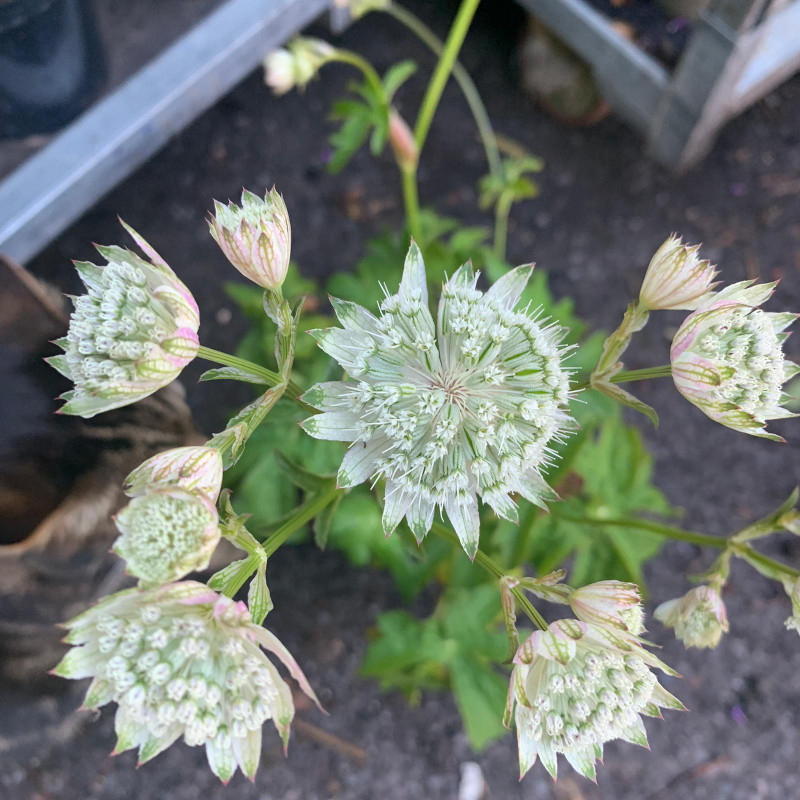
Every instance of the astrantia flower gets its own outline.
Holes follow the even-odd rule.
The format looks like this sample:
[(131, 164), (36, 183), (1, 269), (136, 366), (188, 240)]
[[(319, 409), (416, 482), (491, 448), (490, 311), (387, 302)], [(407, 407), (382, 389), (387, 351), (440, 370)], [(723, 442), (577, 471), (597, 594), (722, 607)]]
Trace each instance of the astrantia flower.
[(716, 648), (723, 633), (727, 632), (729, 628), (725, 605), (717, 590), (710, 586), (702, 585), (691, 590), (682, 597), (665, 602), (656, 608), (653, 616), (666, 626), (674, 629), (676, 637), (683, 642), (686, 647), (707, 648)]
[(147, 585), (176, 581), (190, 572), (206, 568), (221, 536), (216, 508), (206, 495), (198, 492), (190, 492), (177, 487), (148, 489), (134, 498), (113, 518), (121, 534), (114, 543), (113, 550), (127, 562), (128, 571)]
[(68, 642), (74, 645), (53, 672), (68, 679), (93, 678), (83, 705), (92, 710), (112, 701), (117, 702), (115, 753), (138, 747), (140, 763), (144, 763), (171, 745), (181, 734), (188, 745), (205, 745), (210, 768), (220, 779), (227, 782), (239, 766), (250, 779), (254, 776), (260, 760), (262, 724), (271, 718), (286, 745), (294, 712), (291, 690), (261, 650), (259, 644), (278, 657), (308, 696), (317, 699), (293, 657), (272, 633), (252, 623), (246, 606), (215, 593), (203, 584), (187, 581), (149, 591), (129, 590), (112, 595), (68, 623)]
[(485, 294), (476, 288), (477, 278), (469, 264), (460, 267), (443, 287), (436, 324), (429, 313), (425, 272), (420, 250), (412, 242), (398, 293), (383, 300), (379, 319), (357, 304), (331, 299), (343, 328), (312, 331), (322, 349), (338, 361), (353, 380), (318, 384), (304, 395), (304, 400), (325, 413), (307, 419), (302, 427), (315, 438), (353, 442), (338, 472), (338, 485), (347, 488), (383, 476), (386, 480), (383, 526), (387, 537), (405, 516), (419, 542), (431, 528), (435, 507), (444, 508), (468, 556), (475, 556), (479, 536), (478, 495), (503, 518), (516, 519), (515, 493), (540, 506), (556, 496), (539, 472), (551, 457), (550, 443), (561, 436), (570, 419), (565, 409), (569, 396), (568, 376), (562, 364), (559, 329), (515, 309), (532, 269), (527, 265), (507, 273)]
[(636, 638), (616, 629), (569, 619), (563, 619), (550, 624), (546, 630), (534, 632), (515, 655), (504, 723), (509, 726), (513, 715), (517, 729), (521, 777), (531, 768), (538, 757), (555, 780), (557, 773), (557, 755), (562, 753), (574, 769), (591, 780), (595, 780), (595, 760), (602, 759), (604, 743), (618, 738), (647, 747), (646, 733), (640, 715), (660, 717), (659, 707), (683, 709), (683, 705), (660, 685), (649, 667), (656, 667), (669, 674), (676, 674), (638, 643)]
[(781, 437), (765, 431), (765, 425), (768, 420), (797, 416), (780, 407), (783, 401), (782, 384), (800, 370), (797, 365), (784, 359), (782, 345), (787, 336), (783, 331), (798, 317), (793, 313), (769, 313), (757, 308), (771, 295), (775, 284), (751, 285), (753, 281), (745, 281), (728, 287), (716, 295), (712, 303), (691, 314), (679, 328), (671, 348), (672, 375), (677, 388), (685, 397), (715, 421), (739, 431), (761, 437), (782, 441)]
[(87, 262), (76, 262), (76, 268), (87, 289), (87, 294), (73, 299), (75, 307), (67, 335), (56, 342), (66, 353), (48, 359), (49, 363), (74, 383), (75, 388), (61, 396), (66, 402), (59, 412), (87, 417), (136, 402), (172, 382), (197, 353), (199, 319), (198, 308), (190, 292), (158, 254), (137, 233), (124, 225), (151, 261), (146, 260), (124, 248), (97, 246), (98, 251), (109, 263), (103, 267)]
[(314, 37), (297, 36), (284, 48), (280, 48), (268, 54), (264, 60), (265, 73), (264, 78), (266, 84), (278, 95), (284, 94), (294, 88), (302, 88), (312, 79), (321, 68), (335, 54), (335, 49), (325, 41)]
[(570, 600), (570, 605), (577, 618), (583, 622), (613, 626), (637, 636), (643, 632), (643, 616), (638, 585), (631, 583), (613, 580), (606, 580), (582, 586), (574, 591)]
[(640, 304), (648, 310), (661, 310), (672, 309), (695, 310), (709, 301), (712, 297), (713, 280), (717, 273), (707, 260), (698, 259), (699, 245), (693, 246), (684, 245), (679, 237), (671, 235), (654, 255), (648, 267), (640, 292)]
[(274, 188), (265, 194), (264, 200), (251, 192), (243, 190), (240, 208), (231, 202), (227, 206), (215, 201), (215, 215), (210, 222), (210, 233), (232, 265), (246, 277), (266, 289), (278, 289), (283, 283), (289, 266), (291, 245), (291, 228), (287, 208), (281, 196)]
[(126, 479), (127, 493), (131, 496), (136, 496), (151, 488), (175, 486), (190, 492), (199, 492), (206, 496), (212, 503), (216, 503), (220, 491), (223, 474), (222, 456), (217, 448), (204, 446), (187, 446), (164, 451), (148, 459), (130, 473)]

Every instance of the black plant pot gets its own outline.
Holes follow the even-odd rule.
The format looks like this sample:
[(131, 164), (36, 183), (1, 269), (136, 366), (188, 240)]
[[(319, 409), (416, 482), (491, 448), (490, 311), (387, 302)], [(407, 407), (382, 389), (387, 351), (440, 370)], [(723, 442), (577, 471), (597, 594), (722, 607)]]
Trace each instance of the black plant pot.
[(0, 0), (0, 136), (11, 138), (56, 131), (83, 111), (96, 95), (106, 79), (106, 63), (90, 0)]

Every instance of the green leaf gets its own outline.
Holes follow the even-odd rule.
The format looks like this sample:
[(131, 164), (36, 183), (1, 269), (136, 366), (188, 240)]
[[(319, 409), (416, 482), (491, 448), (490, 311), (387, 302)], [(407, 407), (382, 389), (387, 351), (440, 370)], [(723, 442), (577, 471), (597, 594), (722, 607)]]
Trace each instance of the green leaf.
[(233, 562), (213, 575), (208, 582), (210, 588), (229, 597), (233, 597), (257, 568), (259, 564), (258, 556), (248, 556), (247, 558)]
[(396, 92), (414, 73), (417, 69), (416, 63), (411, 60), (406, 60), (396, 63), (388, 69), (383, 77), (382, 81), (387, 102), (391, 103), (393, 97)]
[(266, 560), (259, 565), (255, 576), (251, 581), (248, 593), (248, 606), (251, 617), (253, 621), (256, 625), (261, 625), (267, 614), (272, 610), (273, 606), (265, 575), (266, 571)]
[(221, 368), (215, 368), (207, 371), (200, 376), (199, 381), (228, 380), (235, 380), (248, 383), (262, 385), (266, 385), (267, 381), (263, 377), (259, 376), (237, 367), (226, 366)]
[(506, 731), (502, 723), (504, 708), (508, 691), (508, 677), (501, 676), (491, 665), (465, 654), (460, 654), (450, 662), (450, 678), (452, 689), (470, 742), (475, 751), (480, 751), (490, 742), (505, 735)]

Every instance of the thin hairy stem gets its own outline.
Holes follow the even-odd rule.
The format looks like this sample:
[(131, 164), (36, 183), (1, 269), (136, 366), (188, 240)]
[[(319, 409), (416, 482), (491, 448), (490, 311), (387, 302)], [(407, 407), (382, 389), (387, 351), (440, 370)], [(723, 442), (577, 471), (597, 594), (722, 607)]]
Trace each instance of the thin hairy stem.
[(717, 549), (725, 549), (728, 545), (728, 538), (688, 531), (646, 520), (617, 518), (605, 518), (575, 517), (567, 515), (560, 515), (562, 519), (577, 523), (602, 527), (607, 526), (629, 528), (643, 530), (664, 537)]
[(263, 544), (264, 551), (267, 557), (271, 557), (283, 543), (296, 531), (317, 515), (335, 499), (343, 490), (333, 485), (328, 489), (319, 495), (308, 500), (296, 509), (292, 516), (275, 531)]
[[(520, 607), (537, 627), (544, 631), (548, 626), (546, 621), (530, 602), (522, 589), (516, 585), (511, 591)], [(499, 580), (508, 574), (496, 561), (478, 548), (474, 561), (495, 578)], [(431, 531), (452, 543), (460, 549), (462, 545), (456, 534), (440, 523), (434, 522), (432, 526)]]
[[(283, 382), (282, 377), (277, 373), (248, 360), (220, 351), (200, 345), (197, 354), (201, 358), (216, 364), (238, 368), (262, 379), (268, 386), (275, 386)], [(290, 380), (285, 391), (286, 396), (290, 398), (305, 411), (309, 413), (317, 413), (317, 410), (305, 403), (300, 398), (303, 393), (302, 389)]]
[(503, 194), (498, 198), (495, 209), (495, 224), (493, 248), (495, 255), (500, 259), (505, 260), (507, 241), (508, 222), (512, 204), (512, 198)]
[[(459, 86), (472, 114), (482, 142), (491, 174), (499, 177), (502, 172), (500, 152), (491, 122), (487, 111), (476, 86), (468, 72), (457, 59), (452, 66), (452, 75)], [(444, 49), (444, 44), (425, 23), (404, 7), (395, 3), (391, 3), (383, 10), (409, 29), (436, 55), (440, 57)]]
[(336, 49), (334, 53), (328, 60), (351, 65), (361, 71), (367, 81), (371, 85), (377, 96), (381, 98), (384, 108), (388, 115), (388, 108), (385, 102), (385, 94), (380, 76), (371, 64), (365, 59), (356, 53), (346, 50)]
[(428, 85), (420, 110), (415, 127), (415, 137), (419, 151), (423, 149), (432, 121), (443, 91), (466, 35), (480, 0), (463, 0), (449, 33), (435, 70)]
[[(671, 376), (671, 364), (650, 367), (634, 370), (624, 370), (611, 377), (608, 381), (614, 384), (638, 381)], [(575, 387), (577, 389), (584, 389), (592, 386), (589, 379), (579, 382)]]

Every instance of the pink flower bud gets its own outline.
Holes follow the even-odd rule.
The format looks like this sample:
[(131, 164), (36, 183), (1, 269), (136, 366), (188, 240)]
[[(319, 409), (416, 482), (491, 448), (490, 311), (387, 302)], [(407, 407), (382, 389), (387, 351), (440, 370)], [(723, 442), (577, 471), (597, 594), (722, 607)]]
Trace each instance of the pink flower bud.
[(406, 122), (393, 107), (389, 117), (389, 138), (397, 163), (403, 171), (412, 171), (416, 168), (419, 157), (419, 151), (413, 134)]

